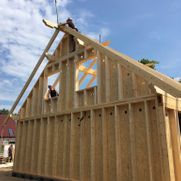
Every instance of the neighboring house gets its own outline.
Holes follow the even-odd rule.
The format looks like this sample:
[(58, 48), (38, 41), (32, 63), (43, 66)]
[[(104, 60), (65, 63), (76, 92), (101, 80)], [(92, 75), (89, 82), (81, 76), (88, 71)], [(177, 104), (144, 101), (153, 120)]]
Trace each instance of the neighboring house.
[(0, 141), (2, 144), (2, 141), (7, 144), (15, 143), (16, 126), (16, 121), (11, 118), (8, 119), (7, 123), (4, 127), (4, 128), (1, 126), (3, 122), (4, 118), (5, 120), (6, 115), (0, 115)]

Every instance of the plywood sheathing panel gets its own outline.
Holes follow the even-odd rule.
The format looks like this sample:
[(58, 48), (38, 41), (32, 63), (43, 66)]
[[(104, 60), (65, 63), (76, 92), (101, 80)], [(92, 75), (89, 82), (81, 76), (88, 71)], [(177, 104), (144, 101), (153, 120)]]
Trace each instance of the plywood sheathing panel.
[(119, 106), (115, 108), (115, 115), (116, 117), (115, 122), (116, 140), (116, 161), (117, 167), (116, 165), (117, 173), (117, 178), (126, 178), (129, 180), (131, 180), (131, 159), (130, 155), (131, 157), (130, 133), (129, 113), (129, 109), (128, 105), (122, 105), (124, 106)]
[(58, 123), (58, 136), (59, 140), (58, 138), (57, 143), (58, 145), (57, 150), (58, 148), (57, 153), (57, 158), (56, 163), (57, 161), (56, 166), (57, 164), (56, 171), (57, 172), (55, 172), (57, 176), (62, 176), (63, 174), (63, 157), (64, 143), (64, 139), (65, 135), (64, 130), (64, 125), (65, 119), (64, 121), (64, 116), (59, 116), (57, 117)]
[[(157, 180), (169, 180), (175, 177), (174, 170), (179, 168), (180, 163), (176, 161), (174, 154), (179, 148), (174, 146), (174, 151), (166, 146), (168, 144), (173, 146), (173, 142), (177, 142), (174, 135), (167, 135), (164, 131), (163, 126), (167, 120), (164, 116), (160, 117), (162, 108), (158, 106), (156, 99), (142, 100), (135, 102), (131, 102), (103, 107), (101, 109), (97, 108), (85, 111), (80, 111), (59, 116), (51, 116), (40, 120), (24, 122), (24, 134), (26, 129), (27, 140), (30, 140), (30, 133), (33, 134), (32, 143), (37, 140), (31, 154), (35, 156), (35, 151), (37, 148), (37, 171), (33, 169), (29, 170), (25, 167), (28, 173), (40, 175), (45, 175), (49, 177), (81, 179), (93, 181), (97, 180), (119, 180), (119, 178), (133, 180), (137, 181), (146, 179), (152, 181)], [(21, 147), (25, 152), (25, 155), (28, 155), (27, 145), (32, 141), (26, 143), (24, 148), (24, 141), (22, 138)], [(33, 130), (39, 131), (39, 136), (31, 132), (31, 124), (33, 124)], [(25, 172), (22, 166), (18, 167), (16, 171)], [(169, 163), (172, 163), (172, 176), (170, 173), (171, 171)], [(31, 169), (35, 165), (31, 160)], [(169, 120), (174, 117), (171, 113)], [(24, 166), (27, 161), (20, 164)], [(51, 161), (54, 160), (55, 164)]]

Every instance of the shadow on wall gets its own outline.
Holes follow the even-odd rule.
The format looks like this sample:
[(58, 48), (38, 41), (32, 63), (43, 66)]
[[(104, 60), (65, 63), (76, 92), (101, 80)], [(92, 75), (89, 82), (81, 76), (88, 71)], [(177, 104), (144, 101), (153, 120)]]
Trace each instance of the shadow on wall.
[(180, 130), (180, 134), (181, 132), (181, 112), (178, 112), (179, 122)]

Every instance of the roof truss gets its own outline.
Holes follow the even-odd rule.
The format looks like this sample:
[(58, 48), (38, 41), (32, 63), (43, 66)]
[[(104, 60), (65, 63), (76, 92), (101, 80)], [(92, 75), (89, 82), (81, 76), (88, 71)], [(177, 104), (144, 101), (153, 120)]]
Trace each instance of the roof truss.
[(77, 38), (81, 40), (86, 44), (90, 45), (105, 55), (112, 59), (112, 61), (117, 61), (122, 65), (129, 68), (131, 70), (139, 75), (143, 77), (149, 82), (157, 86), (168, 93), (175, 97), (181, 97), (181, 84), (167, 76), (162, 74), (157, 71), (150, 68), (146, 66), (123, 54), (114, 50), (109, 47), (105, 47), (96, 41), (66, 26), (62, 26), (60, 25), (58, 26), (51, 22), (44, 19), (44, 23), (48, 26), (52, 28), (58, 28), (60, 31), (71, 34)]

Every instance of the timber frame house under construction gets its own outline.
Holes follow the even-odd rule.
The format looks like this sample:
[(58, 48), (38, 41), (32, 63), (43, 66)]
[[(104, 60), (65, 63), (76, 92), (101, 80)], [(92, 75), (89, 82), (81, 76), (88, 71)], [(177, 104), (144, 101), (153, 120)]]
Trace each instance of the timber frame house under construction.
[[(56, 29), (39, 61), (14, 105), (13, 110), (29, 84), (34, 74), (45, 57), (49, 60), (49, 61), (29, 95), (20, 109), (17, 130), (16, 148), (15, 161), (12, 175), (25, 177), (46, 178), (53, 180), (88, 181), (181, 181), (181, 144), (178, 114), (181, 109), (181, 85), (174, 80), (106, 46), (107, 42), (102, 44), (66, 26), (59, 26), (44, 19), (44, 23), (48, 26)], [(52, 86), (58, 88), (59, 96), (49, 99), (44, 99), (47, 89), (49, 77), (55, 74), (59, 75)], [(57, 47), (54, 53), (50, 55), (48, 51), (59, 32), (60, 31), (65, 33)], [(72, 35), (76, 44), (76, 49), (72, 52), (73, 41)]]

